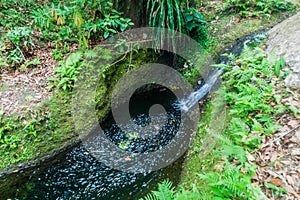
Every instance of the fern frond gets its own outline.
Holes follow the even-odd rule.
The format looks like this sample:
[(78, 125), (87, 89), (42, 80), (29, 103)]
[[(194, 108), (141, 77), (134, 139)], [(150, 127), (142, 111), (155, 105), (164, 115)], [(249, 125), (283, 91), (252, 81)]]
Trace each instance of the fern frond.
[(204, 200), (209, 200), (213, 198), (212, 196), (207, 193), (203, 192), (193, 191), (183, 191), (177, 194), (175, 199), (178, 200), (201, 200), (199, 199)]
[(174, 200), (174, 188), (171, 181), (167, 180), (166, 180), (159, 184), (158, 185), (158, 190), (156, 191), (152, 191), (152, 193), (147, 195), (144, 199), (145, 200)]

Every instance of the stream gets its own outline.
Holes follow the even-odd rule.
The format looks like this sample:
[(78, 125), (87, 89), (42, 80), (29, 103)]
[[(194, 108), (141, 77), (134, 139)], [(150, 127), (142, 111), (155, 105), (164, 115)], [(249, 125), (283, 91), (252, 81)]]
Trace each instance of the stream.
[[(83, 144), (79, 144), (71, 150), (59, 158), (52, 165), (41, 166), (32, 170), (26, 180), (21, 181), (20, 190), (16, 191), (14, 199), (54, 199), (58, 200), (79, 199), (96, 199), (100, 200), (113, 199), (138, 199), (143, 197), (150, 191), (156, 189), (158, 183), (166, 179), (171, 180), (176, 186), (180, 180), (180, 173), (184, 159), (184, 155), (172, 164), (162, 169), (148, 173), (140, 174), (119, 171), (111, 168), (98, 161), (85, 149)], [(177, 130), (180, 123), (181, 112), (186, 112), (200, 100), (207, 95), (222, 73), (223, 69), (216, 69), (202, 86), (196, 90), (186, 99), (178, 100), (174, 96), (167, 88), (159, 87), (155, 87), (146, 93), (133, 96), (130, 104), (132, 104), (130, 112), (132, 118), (132, 122), (141, 126), (147, 125), (150, 121), (155, 124), (159, 124), (163, 121), (165, 125), (163, 130), (159, 134), (155, 133), (156, 129), (153, 129), (153, 133), (149, 133), (148, 140), (139, 139), (135, 134), (137, 131), (131, 127), (132, 123), (116, 125), (111, 114), (100, 124), (105, 133), (110, 139), (114, 143), (120, 147), (132, 152), (150, 152), (168, 144), (172, 139)], [(226, 53), (231, 52), (236, 55), (240, 54), (244, 42), (248, 40), (257, 40), (257, 35), (266, 34), (262, 32), (243, 37), (233, 46), (224, 52)], [(153, 115), (149, 112), (149, 108), (157, 104), (162, 105), (166, 112)], [(218, 63), (229, 63), (228, 59), (222, 55)], [(122, 131), (122, 129), (130, 130), (131, 135)]]

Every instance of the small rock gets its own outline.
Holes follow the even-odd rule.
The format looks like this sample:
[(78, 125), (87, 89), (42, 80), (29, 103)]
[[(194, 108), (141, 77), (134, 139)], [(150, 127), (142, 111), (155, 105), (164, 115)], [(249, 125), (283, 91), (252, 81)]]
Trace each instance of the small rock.
[(295, 74), (291, 74), (287, 76), (285, 80), (285, 84), (289, 87), (300, 87), (300, 82), (299, 75)]

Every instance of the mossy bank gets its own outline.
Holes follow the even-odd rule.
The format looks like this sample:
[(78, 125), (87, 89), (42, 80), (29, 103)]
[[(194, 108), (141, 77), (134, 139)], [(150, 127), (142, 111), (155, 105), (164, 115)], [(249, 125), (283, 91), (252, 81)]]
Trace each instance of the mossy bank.
[[(1, 116), (1, 138), (3, 142), (0, 149), (1, 161), (0, 171), (1, 177), (0, 191), (4, 191), (8, 190), (14, 192), (11, 188), (17, 180), (18, 185), (14, 186), (17, 191), (21, 183), (27, 175), (26, 171), (41, 165), (46, 165), (54, 161), (59, 157), (73, 148), (80, 140), (75, 129), (73, 114), (74, 105), (73, 104), (73, 94), (72, 89), (57, 89), (52, 98), (48, 101), (43, 102), (41, 106), (21, 116)], [(114, 86), (123, 75), (129, 70), (146, 63), (152, 62), (153, 57), (151, 52), (142, 50), (123, 57), (116, 63), (108, 68), (102, 73), (98, 83), (94, 103), (98, 120), (101, 121), (106, 117), (110, 109), (110, 98)], [(82, 53), (79, 59), (75, 60), (77, 65), (81, 65), (84, 61), (85, 57), (92, 53), (88, 50), (87, 53)], [(102, 51), (102, 55), (109, 56), (109, 51), (101, 50), (98, 48), (97, 52)], [(60, 65), (62, 69), (67, 67), (65, 63)]]

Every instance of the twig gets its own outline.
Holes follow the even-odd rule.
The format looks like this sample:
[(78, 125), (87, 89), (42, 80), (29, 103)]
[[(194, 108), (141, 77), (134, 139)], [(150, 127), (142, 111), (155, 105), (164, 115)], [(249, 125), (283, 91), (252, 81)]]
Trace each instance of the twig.
[(125, 59), (127, 55), (128, 51), (127, 51), (122, 58), (113, 63), (109, 65), (109, 67), (114, 65)]
[(259, 148), (253, 151), (251, 151), (251, 153), (255, 153), (264, 148), (272, 144), (280, 139), (296, 130), (300, 127), (300, 125), (298, 125), (298, 126), (291, 130), (282, 134), (278, 137), (273, 140)]
[(266, 144), (261, 147), (260, 149), (264, 148), (270, 145), (284, 137), (289, 134), (293, 132), (299, 128), (300, 126), (299, 124), (298, 126), (297, 126), (293, 129), (289, 131), (282, 134), (278, 137)]

